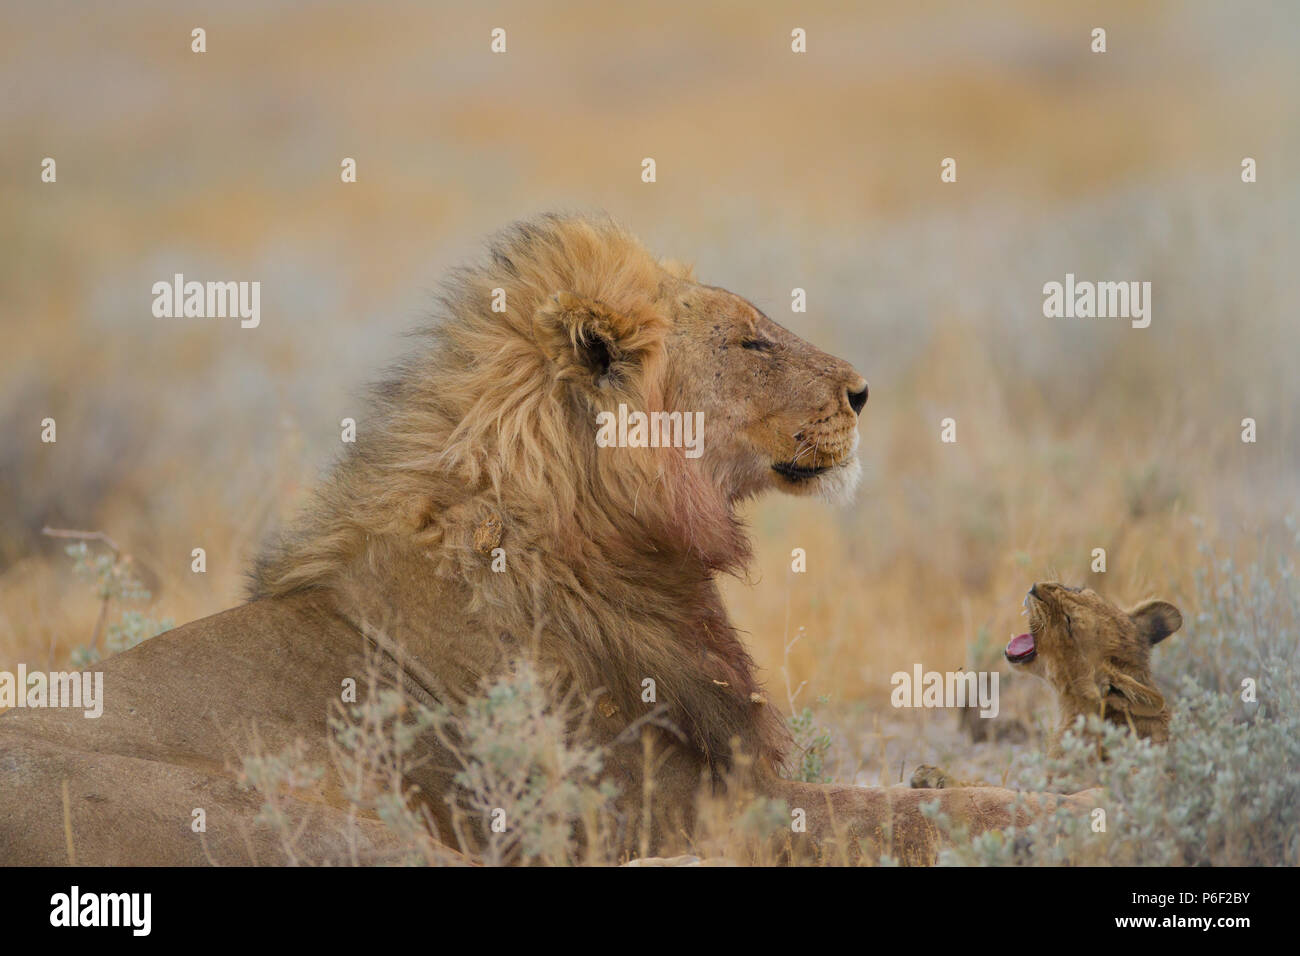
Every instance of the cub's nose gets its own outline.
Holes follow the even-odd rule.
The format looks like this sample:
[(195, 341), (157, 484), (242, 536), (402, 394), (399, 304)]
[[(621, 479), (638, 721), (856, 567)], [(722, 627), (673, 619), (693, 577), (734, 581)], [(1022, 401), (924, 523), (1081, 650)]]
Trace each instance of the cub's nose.
[(1069, 587), (1057, 582), (1038, 582), (1030, 587), (1028, 594), (1038, 600), (1046, 600), (1050, 599), (1059, 600), (1062, 592), (1080, 592), (1082, 588)]
[(868, 384), (865, 380), (861, 380), (861, 387), (855, 390), (851, 388), (847, 389), (847, 400), (854, 413), (860, 415), (862, 410), (866, 403), (868, 398)]

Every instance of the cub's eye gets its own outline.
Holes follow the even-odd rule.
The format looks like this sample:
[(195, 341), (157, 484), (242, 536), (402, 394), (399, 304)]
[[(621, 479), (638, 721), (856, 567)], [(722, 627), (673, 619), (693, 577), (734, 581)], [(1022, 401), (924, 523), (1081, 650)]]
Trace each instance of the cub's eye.
[(767, 340), (754, 338), (744, 340), (741, 344), (743, 348), (751, 350), (757, 350), (762, 351), (769, 350), (773, 347), (773, 343)]

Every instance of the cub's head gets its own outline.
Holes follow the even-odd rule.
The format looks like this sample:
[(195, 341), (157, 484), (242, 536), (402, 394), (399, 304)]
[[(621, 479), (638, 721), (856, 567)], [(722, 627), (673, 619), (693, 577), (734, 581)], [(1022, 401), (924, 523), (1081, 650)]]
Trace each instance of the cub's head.
[[(602, 420), (633, 436), (634, 421), (624, 428), (623, 419), (636, 412), (682, 413), (702, 423), (702, 438), (692, 450), (690, 465), (731, 502), (771, 488), (790, 494), (846, 499), (859, 479), (857, 420), (868, 399), (868, 383), (851, 365), (812, 346), (735, 293), (696, 281), (688, 268), (652, 259), (624, 233), (604, 229), (580, 251), (588, 271), (579, 270), (581, 291), (565, 290), (542, 306), (541, 325), (555, 330), (551, 343), (565, 380), (585, 398), (583, 412), (607, 413)], [(550, 224), (571, 252), (592, 226), (591, 222)]]
[(1090, 589), (1069, 587), (1052, 582), (1032, 585), (1024, 601), (1029, 623), (1029, 632), (1012, 638), (1004, 651), (1011, 666), (1041, 676), (1056, 690), (1063, 726), (1072, 723), (1076, 715), (1099, 714), (1112, 722), (1133, 726), (1140, 735), (1166, 740), (1169, 714), (1163, 697), (1154, 684), (1149, 665), (1151, 648), (1179, 629), (1183, 621), (1179, 610), (1167, 601), (1151, 600), (1125, 612)]

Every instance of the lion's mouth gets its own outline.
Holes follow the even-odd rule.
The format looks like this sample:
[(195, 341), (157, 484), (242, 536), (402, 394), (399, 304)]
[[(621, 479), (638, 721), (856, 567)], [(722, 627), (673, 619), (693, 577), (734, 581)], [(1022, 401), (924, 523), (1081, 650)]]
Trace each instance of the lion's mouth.
[(1004, 652), (1007, 660), (1013, 664), (1022, 664), (1033, 660), (1037, 653), (1034, 635), (1030, 632), (1013, 637), (1007, 644)]
[(1034, 633), (1038, 628), (1036, 612), (1038, 607), (1043, 602), (1032, 586), (1026, 594), (1023, 604), (1024, 609), (1023, 613), (1030, 618), (1030, 628), (1028, 632), (1012, 637), (1003, 651), (1007, 661), (1013, 664), (1025, 664), (1036, 658), (1037, 650)]
[(772, 470), (792, 481), (804, 481), (818, 476), (830, 470), (831, 466), (804, 466), (795, 464), (791, 462), (773, 463)]

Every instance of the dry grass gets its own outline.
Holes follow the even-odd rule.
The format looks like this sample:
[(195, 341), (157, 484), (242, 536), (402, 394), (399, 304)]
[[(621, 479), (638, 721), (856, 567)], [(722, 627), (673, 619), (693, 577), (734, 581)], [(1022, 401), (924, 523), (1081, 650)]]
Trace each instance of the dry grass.
[[(979, 634), (994, 647), (1017, 625), (1018, 596), (1036, 578), (1087, 582), (1120, 602), (1158, 592), (1194, 615), (1198, 540), (1252, 559), (1296, 500), (1300, 439), (1294, 315), (1300, 198), (1283, 160), (1296, 152), (1294, 65), (1295, 12), (1192, 4), (1104, 4), (1079, 14), (1025, 1), (989, 13), (958, 5), (748, 7), (657, 4), (653, 19), (609, 4), (573, 3), (564, 15), (523, 3), (481, 14), (408, 3), (374, 10), (249, 4), (191, 14), (160, 3), (102, 10), (9, 4), (0, 15), (0, 117), (8, 147), (0, 158), (0, 424), (0, 666), (59, 663), (92, 633), (99, 608), (41, 526), (102, 528), (158, 575), (151, 615), (185, 622), (238, 602), (248, 559), (337, 449), (339, 418), (360, 415), (359, 387), (404, 346), (396, 333), (421, 321), (439, 273), (474, 250), (477, 236), (519, 216), (550, 207), (606, 207), (668, 254), (694, 260), (702, 278), (738, 290), (803, 335), (851, 359), (873, 383), (862, 427), (866, 477), (856, 505), (835, 512), (815, 502), (767, 500), (748, 509), (759, 553), (749, 581), (726, 584), (728, 602), (775, 688), (788, 675), (833, 730), (836, 778), (894, 783), (903, 767), (947, 754), (994, 775), (1008, 771), (1008, 748), (965, 747), (948, 713), (890, 711), (888, 676), (917, 662), (942, 670), (980, 663)], [(148, 287), (173, 273), (263, 281), (263, 327), (152, 318)], [(1044, 320), (1040, 287), (1065, 274), (1153, 281), (1154, 323), (1144, 332), (1103, 320)], [(1013, 713), (1032, 723), (1046, 700), (1030, 687), (1014, 688)], [(1111, 53), (1089, 55), (1086, 34), (1098, 22), (1109, 29)], [(209, 54), (188, 53), (191, 19), (208, 26)], [(790, 26), (808, 28), (812, 55), (787, 53)], [(487, 31), (507, 27), (511, 53), (489, 57)], [(341, 157), (358, 157), (360, 183), (338, 183)], [(1241, 156), (1259, 159), (1261, 182), (1238, 182)], [(959, 183), (939, 184), (938, 160), (958, 157)], [(39, 183), (39, 159), (58, 159), (58, 186)], [(809, 290), (809, 314), (788, 313), (792, 287)], [(644, 155), (659, 160), (659, 184), (637, 181)], [(37, 439), (45, 415), (59, 420), (57, 446)], [(958, 444), (938, 442), (942, 417), (958, 419)], [(1092, 547), (1108, 549), (1107, 574), (1087, 571)], [(789, 573), (791, 548), (808, 550), (808, 573)], [(1259, 444), (1242, 445), (1239, 422), (1259, 421)], [(207, 549), (207, 575), (189, 572), (191, 548)], [(807, 635), (785, 656), (794, 627)]]

